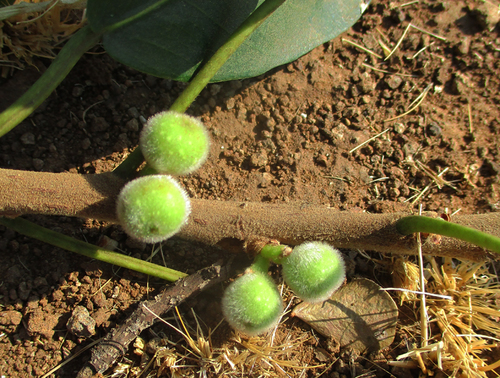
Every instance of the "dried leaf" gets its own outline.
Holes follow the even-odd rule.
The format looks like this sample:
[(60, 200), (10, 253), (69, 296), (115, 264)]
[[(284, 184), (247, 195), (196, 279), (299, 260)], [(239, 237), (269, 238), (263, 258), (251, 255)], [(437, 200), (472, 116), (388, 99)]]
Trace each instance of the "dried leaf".
[(302, 303), (295, 307), (292, 316), (297, 316), (323, 335), (334, 339), (341, 347), (350, 349), (353, 353), (357, 355), (379, 351), (390, 346), (394, 339), (398, 315), (398, 309), (396, 304), (387, 292), (382, 290), (379, 285), (369, 279), (356, 279), (342, 287), (336, 292), (327, 301), (318, 303)]

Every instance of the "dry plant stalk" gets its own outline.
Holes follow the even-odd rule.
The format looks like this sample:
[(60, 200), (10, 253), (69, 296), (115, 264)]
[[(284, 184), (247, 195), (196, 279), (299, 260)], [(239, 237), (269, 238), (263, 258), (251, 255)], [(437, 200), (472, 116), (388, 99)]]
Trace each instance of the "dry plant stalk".
[[(192, 211), (189, 223), (176, 235), (182, 238), (220, 246), (226, 249), (240, 250), (244, 243), (259, 238), (275, 239), (286, 245), (297, 245), (307, 241), (326, 241), (339, 248), (370, 250), (384, 253), (417, 254), (417, 242), (414, 236), (401, 236), (394, 225), (399, 219), (410, 214), (404, 213), (375, 214), (340, 211), (325, 207), (285, 204), (253, 203), (191, 199)], [(38, 172), (0, 169), (0, 215), (13, 217), (25, 214), (39, 214), (73, 216), (116, 222), (115, 201), (124, 182), (112, 173), (90, 175)], [(423, 254), (445, 256), (478, 261), (489, 257), (494, 258), (499, 257), (481, 248), (454, 238), (444, 237), (438, 239), (430, 237), (423, 243)], [(453, 216), (452, 221), (500, 237), (500, 213)], [(435, 213), (422, 214), (437, 217)]]
[[(6, 68), (15, 67), (21, 69), (25, 67), (24, 63), (33, 65), (33, 55), (51, 59), (55, 57), (54, 48), (73, 34), (85, 24), (84, 15), (85, 1), (66, 2), (55, 0), (47, 4), (43, 11), (35, 12), (30, 12), (28, 7), (21, 13), (0, 22), (0, 65)], [(16, 0), (13, 4), (19, 4), (27, 0)], [(32, 0), (28, 3), (42, 3), (42, 1)], [(1, 71), (4, 77), (8, 74), (6, 69)]]
[[(497, 347), (500, 341), (497, 337), (500, 333), (500, 283), (496, 274), (490, 274), (486, 264), (463, 261), (454, 267), (452, 259), (444, 258), (444, 264), (439, 266), (435, 258), (430, 257), (430, 267), (426, 269), (430, 275), (427, 285), (427, 293), (432, 294), (448, 295), (451, 299), (437, 298), (431, 295), (427, 296), (427, 306), (429, 317), (428, 324), (436, 324), (440, 332), (429, 334), (430, 345), (414, 349), (400, 356), (391, 364), (400, 366), (405, 365), (413, 368), (420, 366), (421, 370), (433, 370), (437, 367), (453, 377), (470, 377), (487, 378), (487, 372), (500, 367), (500, 361), (487, 361), (487, 352)], [(398, 272), (403, 265), (406, 272), (413, 272), (418, 271), (418, 266), (409, 261), (398, 260), (397, 265)], [(402, 281), (402, 287), (413, 290), (411, 281)], [(408, 299), (417, 303), (417, 298), (409, 294)], [(436, 331), (436, 327), (429, 327), (430, 331)]]

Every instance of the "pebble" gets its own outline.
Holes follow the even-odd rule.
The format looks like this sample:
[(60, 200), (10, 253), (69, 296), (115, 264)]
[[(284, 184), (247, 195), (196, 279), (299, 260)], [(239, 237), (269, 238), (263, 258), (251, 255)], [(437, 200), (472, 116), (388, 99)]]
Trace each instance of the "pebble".
[(328, 163), (328, 160), (326, 156), (322, 154), (319, 154), (316, 159), (316, 163), (319, 165), (326, 167)]
[(360, 75), (361, 82), (360, 83), (360, 89), (363, 94), (365, 94), (369, 93), (375, 89), (376, 83), (368, 72), (365, 72)]
[(458, 54), (462, 55), (466, 55), (469, 53), (470, 47), (470, 37), (466, 36), (464, 36), (458, 44), (457, 44), (455, 49)]
[(139, 118), (140, 114), (136, 107), (130, 107), (127, 112), (129, 116), (133, 117), (134, 118)]
[(24, 281), (19, 284), (17, 292), (18, 296), (21, 300), (27, 300), (31, 291), (31, 285), (29, 285)]
[(86, 138), (82, 140), (81, 145), (81, 146), (83, 150), (86, 150), (90, 147), (91, 143), (90, 139), (88, 138)]
[(403, 134), (405, 132), (406, 128), (406, 126), (402, 123), (395, 123), (394, 126), (394, 131), (398, 134)]
[(229, 110), (233, 109), (235, 105), (235, 99), (233, 98), (229, 98), (226, 102), (226, 109)]
[(6, 326), (13, 325), (18, 325), (21, 323), (22, 319), (22, 313), (17, 311), (11, 310), (7, 311), (0, 312), (0, 325)]
[(83, 94), (84, 88), (81, 86), (75, 86), (72, 91), (72, 96), (75, 97), (79, 97)]
[(136, 132), (139, 130), (139, 123), (137, 119), (135, 118), (131, 118), (126, 124), (126, 128), (131, 131)]
[(34, 158), (32, 161), (32, 164), (35, 170), (39, 171), (43, 169), (44, 164), (44, 160), (38, 158)]
[(480, 26), (491, 31), (489, 32), (493, 31), (500, 20), (500, 10), (499, 5), (489, 1), (481, 2), (475, 6), (472, 12)]
[(263, 150), (258, 153), (254, 153), (250, 158), (250, 163), (253, 167), (257, 168), (261, 168), (266, 166), (268, 163), (268, 158), (266, 153)]
[(20, 137), (20, 139), (22, 144), (27, 145), (34, 145), (35, 143), (35, 136), (33, 133), (29, 132), (25, 133)]
[(389, 75), (389, 76), (385, 78), (385, 82), (389, 87), (390, 88), (395, 90), (396, 89), (401, 85), (403, 81), (402, 78), (398, 75)]
[(107, 130), (109, 127), (109, 123), (102, 117), (96, 117), (93, 121), (91, 127), (91, 131), (94, 132), (101, 132)]
[(432, 122), (428, 125), (427, 130), (430, 136), (438, 136), (442, 134), (442, 131), (439, 125), (435, 122)]
[(95, 328), (96, 322), (90, 315), (88, 311), (85, 307), (81, 306), (77, 306), (73, 311), (71, 317), (67, 320), (66, 326), (69, 332), (78, 337), (89, 337), (95, 334)]

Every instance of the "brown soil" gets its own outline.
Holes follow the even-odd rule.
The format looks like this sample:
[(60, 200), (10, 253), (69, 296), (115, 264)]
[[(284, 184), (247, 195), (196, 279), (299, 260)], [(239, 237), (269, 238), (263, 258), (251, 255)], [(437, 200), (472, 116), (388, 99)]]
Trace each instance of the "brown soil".
[[(432, 211), (469, 214), (497, 211), (500, 206), (498, 136), (500, 129), (500, 41), (495, 15), (470, 11), (481, 2), (427, 0), (391, 10), (385, 2), (373, 1), (363, 18), (342, 36), (321, 46), (295, 62), (253, 79), (209, 85), (187, 112), (202, 118), (212, 134), (210, 158), (200, 171), (179, 179), (193, 198), (319, 205), (350, 211), (387, 212), (421, 207)], [(68, 332), (66, 324), (76, 306), (83, 306), (96, 321), (94, 341), (124, 320), (140, 300), (155, 297), (164, 286), (160, 281), (94, 261), (33, 240), (0, 226), (0, 375), (8, 377), (40, 376), (93, 341)], [(1, 139), (0, 165), (4, 168), (52, 172), (99, 173), (113, 170), (135, 146), (145, 119), (172, 104), (186, 84), (150, 77), (113, 61), (107, 54), (86, 54), (59, 87), (32, 116)], [(30, 216), (35, 223), (95, 244), (104, 236), (116, 241), (120, 251), (147, 260), (154, 248), (129, 239), (117, 225), (77, 218)], [(226, 255), (222, 251), (174, 238), (164, 243), (153, 261), (190, 274)], [(219, 300), (222, 288), (218, 286), (179, 308), (185, 320), (195, 325), (190, 308), (212, 329), (221, 321)], [(4, 109), (40, 75), (35, 69), (26, 69), (0, 82), (0, 109)], [(363, 276), (377, 280), (383, 286), (392, 286), (387, 272), (377, 270), (356, 251), (346, 252), (351, 267), (348, 278)], [(326, 361), (326, 340), (310, 334), (299, 347), (300, 365), (316, 366)], [(341, 353), (338, 361), (326, 371), (329, 377), (348, 376), (353, 368), (360, 374), (374, 368), (370, 362), (361, 359), (350, 363), (350, 357)], [(384, 53), (377, 40), (394, 47), (409, 22), (441, 38), (411, 28), (391, 59), (384, 61), (341, 40), (351, 40), (380, 55)], [(405, 342), (400, 334), (391, 350), (374, 358), (378, 365), (398, 376), (406, 374), (383, 363), (397, 356), (396, 346), (404, 347)], [(86, 352), (54, 373), (59, 377), (73, 377), (90, 355)], [(182, 338), (161, 324), (142, 334), (144, 340), (169, 336), (174, 343)], [(229, 345), (230, 330), (224, 322), (213, 337), (215, 348)], [(282, 330), (300, 335), (311, 328), (296, 319), (288, 319)], [(427, 95), (415, 111), (396, 120), (386, 121), (408, 110), (412, 102), (430, 85)], [(139, 365), (141, 358), (130, 351), (123, 363)], [(324, 368), (306, 370), (305, 377), (321, 373)], [(385, 130), (384, 134), (359, 148), (354, 148)], [(50, 62), (38, 61), (40, 72)], [(387, 374), (378, 369), (376, 376)]]

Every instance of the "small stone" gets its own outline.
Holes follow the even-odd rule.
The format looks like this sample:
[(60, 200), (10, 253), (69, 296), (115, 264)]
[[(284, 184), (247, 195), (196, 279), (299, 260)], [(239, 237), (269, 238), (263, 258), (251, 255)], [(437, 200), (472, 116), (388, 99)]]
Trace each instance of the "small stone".
[(499, 5), (489, 1), (484, 1), (475, 6), (472, 12), (480, 26), (492, 32), (500, 20), (500, 9)]
[(83, 93), (84, 90), (82, 86), (75, 86), (72, 91), (72, 96), (75, 97), (80, 97)]
[(118, 247), (119, 242), (105, 235), (101, 235), (97, 243), (98, 246), (105, 249), (113, 251)]
[(43, 169), (44, 163), (44, 161), (42, 159), (34, 158), (32, 161), (33, 166), (35, 170), (39, 171)]
[(77, 306), (73, 311), (72, 316), (67, 320), (66, 326), (69, 332), (78, 337), (89, 337), (95, 334), (95, 328), (96, 322), (90, 315), (88, 311), (85, 307), (81, 306)]
[(126, 128), (131, 131), (136, 132), (139, 130), (139, 123), (137, 119), (135, 118), (131, 118), (126, 124)]
[(6, 311), (0, 312), (0, 325), (6, 326), (13, 325), (18, 325), (21, 323), (22, 319), (22, 313), (18, 312), (19, 311), (9, 310), (11, 311)]
[(349, 94), (354, 98), (358, 97), (360, 94), (360, 92), (357, 85), (352, 85), (349, 90)]
[(441, 135), (442, 131), (439, 125), (435, 122), (432, 122), (428, 125), (427, 130), (430, 136), (437, 136)]
[(139, 112), (136, 107), (130, 107), (127, 112), (129, 116), (130, 116), (137, 119), (140, 115)]
[(464, 36), (461, 40), (456, 46), (456, 50), (458, 54), (462, 55), (466, 55), (469, 53), (470, 47), (470, 41), (471, 43), (470, 37), (466, 36)]
[(395, 123), (394, 126), (394, 131), (399, 134), (403, 134), (405, 132), (406, 128), (406, 126), (402, 123)]
[(264, 188), (266, 188), (271, 182), (273, 178), (273, 177), (270, 173), (266, 172), (265, 171), (262, 175), (262, 177), (259, 183), (259, 187)]
[(464, 90), (465, 90), (465, 86), (460, 77), (457, 76), (453, 78), (451, 85), (451, 92), (454, 94), (459, 95), (463, 94)]
[(91, 146), (91, 142), (89, 138), (85, 138), (83, 141), (82, 139), (81, 146), (83, 150), (86, 150)]
[(265, 167), (268, 163), (268, 158), (266, 153), (263, 150), (258, 153), (252, 154), (251, 158), (250, 159), (250, 164), (255, 168), (260, 168)]
[(106, 131), (109, 127), (109, 123), (102, 117), (96, 117), (93, 121), (91, 127), (91, 131), (94, 132), (99, 132)]
[(326, 167), (328, 163), (328, 160), (326, 156), (322, 154), (320, 154), (316, 159), (316, 163), (319, 165)]
[(402, 78), (398, 75), (388, 75), (390, 76), (386, 77), (385, 82), (389, 87), (390, 88), (394, 90), (398, 88), (402, 83), (403, 82)]
[(21, 300), (27, 300), (31, 291), (31, 287), (25, 282), (21, 282), (19, 285), (17, 292), (18, 296)]
[(367, 95), (363, 95), (361, 98), (361, 102), (364, 104), (369, 104), (371, 100), (371, 96)]
[(235, 101), (234, 98), (229, 98), (226, 102), (226, 109), (229, 110), (233, 109), (235, 105)]
[(375, 88), (376, 84), (369, 73), (365, 72), (360, 75), (361, 84), (360, 82), (360, 89), (363, 94), (366, 94), (372, 92)]
[(52, 142), (49, 146), (49, 150), (51, 153), (55, 153), (57, 152), (57, 148), (56, 147)]
[(397, 188), (389, 188), (388, 193), (389, 198), (391, 199), (395, 199), (399, 197), (400, 195), (400, 190)]
[(22, 144), (27, 145), (34, 145), (35, 143), (35, 136), (33, 133), (29, 132), (25, 133), (20, 137)]

